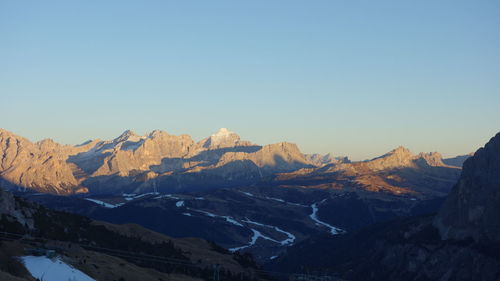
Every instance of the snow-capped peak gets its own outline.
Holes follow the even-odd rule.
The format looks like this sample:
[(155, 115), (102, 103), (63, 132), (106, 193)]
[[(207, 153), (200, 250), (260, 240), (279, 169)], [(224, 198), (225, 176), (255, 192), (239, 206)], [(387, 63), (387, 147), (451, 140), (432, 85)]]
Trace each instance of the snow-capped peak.
[(214, 134), (210, 135), (213, 137), (226, 137), (232, 135), (230, 134), (234, 134), (236, 133), (232, 132), (226, 128), (220, 128), (218, 132)]
[(205, 139), (202, 141), (203, 147), (211, 148), (218, 147), (227, 147), (232, 146), (239, 142), (240, 141), (240, 137), (235, 133), (231, 131), (226, 128), (220, 128), (216, 133), (211, 135), (209, 138)]

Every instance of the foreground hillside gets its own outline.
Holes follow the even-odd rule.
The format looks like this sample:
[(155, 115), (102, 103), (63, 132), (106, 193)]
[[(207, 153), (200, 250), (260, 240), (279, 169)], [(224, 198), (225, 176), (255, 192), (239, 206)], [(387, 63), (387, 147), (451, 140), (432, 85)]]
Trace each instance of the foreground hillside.
[(499, 238), (500, 196), (500, 132), (463, 164), (463, 171), (460, 178), (437, 215), (415, 217), (374, 225), (361, 230), (334, 237), (322, 236), (309, 239), (292, 247), (270, 267), (281, 270), (301, 267), (305, 270), (329, 270), (348, 280), (474, 280), (491, 281), (500, 280), (500, 242)]
[(232, 254), (216, 245), (197, 238), (174, 239), (135, 225), (116, 225), (96, 221), (76, 215), (50, 210), (18, 198), (9, 193), (0, 190), (0, 248), (0, 270), (3, 281), (8, 277), (14, 280), (32, 280), (29, 273), (18, 258), (36, 256), (50, 255), (65, 264), (78, 270), (96, 280), (205, 280), (213, 275), (213, 265), (218, 264), (220, 277), (228, 280), (255, 277), (255, 268), (250, 257)]

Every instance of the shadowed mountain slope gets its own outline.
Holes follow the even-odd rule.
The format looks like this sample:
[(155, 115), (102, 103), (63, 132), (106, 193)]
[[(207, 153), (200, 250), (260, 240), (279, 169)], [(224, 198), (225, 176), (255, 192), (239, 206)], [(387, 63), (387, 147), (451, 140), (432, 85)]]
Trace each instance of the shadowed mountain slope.
[(355, 232), (333, 237), (323, 236), (309, 239), (290, 248), (286, 254), (277, 260), (271, 267), (282, 270), (303, 266), (309, 270), (329, 270), (348, 280), (441, 280), (445, 281), (460, 280), (472, 280), (493, 281), (500, 280), (500, 246), (498, 217), (500, 217), (500, 177), (500, 134), (498, 134), (466, 161), (460, 178), (437, 215), (407, 218), (381, 224), (377, 224)]

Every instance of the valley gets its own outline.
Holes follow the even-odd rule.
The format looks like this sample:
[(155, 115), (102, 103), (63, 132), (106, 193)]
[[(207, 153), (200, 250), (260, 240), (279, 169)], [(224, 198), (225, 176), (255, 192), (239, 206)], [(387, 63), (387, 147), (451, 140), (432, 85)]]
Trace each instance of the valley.
[[(164, 132), (155, 131), (145, 136), (138, 136), (128, 130), (112, 141), (90, 141), (78, 146), (63, 146), (50, 141), (32, 143), (9, 132), (2, 131), (0, 141), (4, 155), (2, 159), (2, 187), (27, 200), (54, 210), (80, 215), (111, 225), (138, 225), (174, 239), (199, 238), (214, 243), (228, 254), (249, 254), (258, 265), (271, 268), (290, 257), (298, 247), (316, 239), (347, 237), (372, 226), (410, 217), (428, 215), (437, 212), (461, 172), (460, 157), (447, 161), (438, 153), (426, 153), (414, 154), (404, 147), (399, 147), (379, 157), (370, 160), (354, 162), (341, 157), (302, 154), (295, 145), (287, 143), (261, 146), (240, 140), (239, 136), (224, 128), (215, 134), (195, 144), (188, 136), (171, 136)], [(53, 167), (45, 167), (52, 160)], [(290, 272), (291, 268), (278, 268)], [(43, 183), (41, 178), (52, 183)]]

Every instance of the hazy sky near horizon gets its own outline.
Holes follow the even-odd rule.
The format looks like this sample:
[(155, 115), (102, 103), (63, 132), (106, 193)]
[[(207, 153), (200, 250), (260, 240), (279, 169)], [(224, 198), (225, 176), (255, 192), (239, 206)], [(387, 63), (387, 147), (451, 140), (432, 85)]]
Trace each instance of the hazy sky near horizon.
[(186, 133), (199, 140), (223, 127), (233, 130), (244, 139), (263, 144), (285, 141), (297, 143), (304, 153), (317, 152), (348, 156), (356, 160), (375, 157), (403, 144), (413, 151), (439, 151), (448, 156), (475, 151), (500, 130), (500, 1), (494, 1), (251, 1), (121, 1), (0, 1), (0, 127), (33, 140), (52, 138), (60, 143), (78, 144), (90, 138), (112, 139), (128, 128), (142, 135), (154, 129), (160, 129), (176, 135)]

